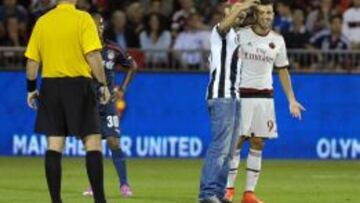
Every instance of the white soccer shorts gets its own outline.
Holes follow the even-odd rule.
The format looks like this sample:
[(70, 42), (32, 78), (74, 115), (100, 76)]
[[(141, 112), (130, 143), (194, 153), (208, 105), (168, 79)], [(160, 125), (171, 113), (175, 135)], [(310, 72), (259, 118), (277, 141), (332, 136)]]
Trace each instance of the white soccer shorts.
[(268, 98), (242, 98), (241, 101), (241, 127), (240, 125), (241, 132), (240, 136), (244, 136), (249, 137), (253, 136), (257, 137), (270, 138), (270, 139), (277, 138), (277, 128), (275, 114), (274, 99)]

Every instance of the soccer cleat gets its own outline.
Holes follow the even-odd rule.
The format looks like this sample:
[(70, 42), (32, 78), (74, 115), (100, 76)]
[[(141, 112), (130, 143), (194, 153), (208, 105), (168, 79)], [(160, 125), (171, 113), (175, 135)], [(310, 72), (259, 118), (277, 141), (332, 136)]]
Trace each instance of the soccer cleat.
[(264, 203), (264, 202), (256, 198), (255, 193), (250, 191), (246, 191), (248, 192), (244, 192), (242, 200), (242, 203)]
[(134, 194), (133, 193), (129, 185), (126, 184), (122, 184), (120, 187), (120, 191), (123, 197), (128, 198), (126, 197), (130, 197)]
[(234, 202), (233, 201), (235, 194), (235, 189), (233, 188), (226, 188), (226, 192), (224, 197), (223, 202), (228, 203)]
[(222, 198), (221, 203), (231, 203), (233, 202), (225, 199), (223, 199)]
[(82, 195), (85, 196), (93, 196), (93, 192), (91, 187), (88, 187), (83, 193)]

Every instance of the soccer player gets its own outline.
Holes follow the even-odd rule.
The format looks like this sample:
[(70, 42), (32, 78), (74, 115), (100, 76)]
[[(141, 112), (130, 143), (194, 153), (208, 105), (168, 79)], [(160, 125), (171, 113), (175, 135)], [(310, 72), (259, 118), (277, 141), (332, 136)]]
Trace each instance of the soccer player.
[(244, 141), (249, 141), (250, 147), (246, 165), (246, 182), (245, 191), (242, 198), (242, 203), (262, 203), (256, 197), (254, 193), (261, 169), (262, 150), (266, 139), (277, 138), (277, 129), (274, 109), (272, 72), (274, 67), (279, 70), (279, 75), (282, 86), (289, 102), (290, 112), (293, 117), (301, 119), (301, 113), (304, 109), (302, 105), (297, 101), (293, 91), (288, 69), (289, 65), (285, 43), (283, 37), (272, 30), (272, 26), (274, 15), (273, 4), (271, 0), (261, 0), (261, 4), (254, 8), (254, 14), (255, 24), (249, 27), (240, 29), (238, 32), (241, 50), (239, 56), (242, 62), (241, 69), (241, 82), (240, 86), (241, 104), (241, 136), (238, 142), (237, 149), (230, 162), (230, 170), (228, 176), (226, 199), (228, 202), (232, 202), (234, 197), (234, 186), (240, 159), (240, 151)]
[(213, 28), (210, 39), (211, 51), (209, 59), (210, 65), (210, 80), (207, 92), (207, 98), (211, 124), (212, 140), (207, 152), (204, 162), (200, 184), (200, 190), (199, 199), (201, 203), (220, 203), (224, 198), (226, 186), (226, 179), (229, 168), (229, 163), (231, 156), (231, 152), (235, 151), (235, 147), (239, 134), (240, 118), (240, 96), (238, 90), (240, 87), (240, 72), (238, 62), (238, 52), (237, 37), (235, 31), (232, 27), (236, 24), (237, 18), (259, 1), (253, 0), (247, 0), (242, 3), (237, 3), (232, 6), (230, 11), (220, 23)]
[[(92, 16), (97, 26), (100, 38), (103, 44), (103, 48), (102, 52), (104, 68), (108, 83), (108, 87), (111, 91), (113, 98), (110, 102), (104, 105), (99, 105), (101, 128), (102, 137), (106, 138), (108, 144), (111, 150), (113, 163), (117, 172), (120, 184), (120, 191), (123, 197), (129, 197), (133, 194), (128, 182), (125, 155), (122, 151), (119, 145), (120, 138), (119, 123), (119, 117), (116, 112), (114, 100), (122, 99), (129, 83), (137, 70), (137, 66), (136, 62), (114, 43), (102, 38), (104, 28), (103, 23), (103, 19), (101, 15), (95, 12)], [(127, 73), (120, 88), (115, 88), (115, 67), (118, 65), (127, 68)], [(90, 196), (93, 194), (90, 186), (83, 194), (85, 196)], [(98, 83), (96, 87), (101, 87)]]
[[(45, 172), (52, 203), (61, 203), (61, 178), (62, 174), (61, 163), (62, 154), (65, 143), (65, 137), (69, 135), (75, 135), (84, 141), (86, 150), (86, 167), (91, 186), (94, 190), (94, 197), (95, 203), (106, 203), (103, 182), (103, 160), (102, 155), (99, 116), (95, 100), (96, 94), (93, 84), (92, 76), (101, 84), (100, 91), (101, 103), (106, 104), (110, 98), (109, 90), (106, 84), (105, 72), (101, 65), (102, 59), (100, 51), (102, 47), (94, 21), (88, 13), (80, 11), (75, 8), (76, 0), (60, 0), (56, 7), (38, 19), (33, 29), (25, 54), (27, 61), (26, 69), (27, 73), (27, 85), (28, 91), (27, 102), (30, 108), (36, 109), (36, 99), (38, 103), (38, 107), (35, 128), (36, 133), (47, 135), (48, 147), (45, 156)], [(42, 80), (40, 94), (37, 90), (36, 81), (40, 64), (42, 65)]]

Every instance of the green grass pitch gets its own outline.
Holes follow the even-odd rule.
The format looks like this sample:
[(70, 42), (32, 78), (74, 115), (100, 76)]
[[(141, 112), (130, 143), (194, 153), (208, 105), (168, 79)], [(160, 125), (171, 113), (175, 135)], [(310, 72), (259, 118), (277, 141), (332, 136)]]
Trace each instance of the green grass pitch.
[[(267, 203), (360, 203), (360, 161), (306, 161), (266, 160), (263, 165), (263, 170), (257, 190), (257, 195)], [(134, 197), (127, 199), (120, 198), (117, 179), (111, 160), (107, 159), (105, 163), (105, 177), (106, 193), (109, 203), (193, 203), (197, 202), (199, 179), (202, 164), (202, 160), (164, 160), (160, 159), (142, 160), (128, 160), (129, 179), (134, 191)], [(41, 158), (0, 158), (0, 203), (50, 203), (43, 172), (43, 162)], [(62, 191), (64, 203), (92, 203), (92, 199), (82, 197), (81, 193), (88, 185), (85, 172), (84, 159), (78, 158), (63, 158), (63, 174)], [(244, 164), (242, 164), (237, 183), (237, 194), (236, 201), (240, 202), (241, 189), (244, 184)]]

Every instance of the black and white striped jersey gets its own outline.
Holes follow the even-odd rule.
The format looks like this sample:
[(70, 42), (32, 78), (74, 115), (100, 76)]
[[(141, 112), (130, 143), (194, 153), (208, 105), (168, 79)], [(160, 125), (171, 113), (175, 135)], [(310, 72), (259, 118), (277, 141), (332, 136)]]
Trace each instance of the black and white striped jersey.
[(221, 36), (218, 31), (218, 25), (213, 28), (210, 38), (210, 54), (209, 58), (210, 74), (210, 80), (208, 86), (207, 95), (207, 99), (224, 98), (241, 98), (238, 91), (240, 86), (240, 72), (241, 62), (238, 56), (239, 48), (238, 38), (236, 33), (234, 29), (231, 29), (225, 36)]

